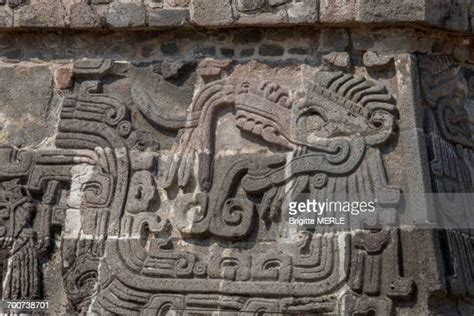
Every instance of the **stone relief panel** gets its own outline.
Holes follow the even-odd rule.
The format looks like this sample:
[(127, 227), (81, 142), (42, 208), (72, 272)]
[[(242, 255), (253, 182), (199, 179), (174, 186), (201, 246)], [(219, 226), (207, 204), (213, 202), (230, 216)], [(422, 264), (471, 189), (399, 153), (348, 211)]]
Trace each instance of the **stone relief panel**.
[[(473, 71), (471, 67), (457, 64), (448, 56), (420, 58), (421, 81), (426, 111), (425, 116), (433, 191), (441, 193), (474, 193), (473, 177), (474, 165), (474, 110), (472, 96)], [(451, 293), (457, 295), (467, 295), (472, 297), (474, 277), (472, 267), (474, 263), (472, 255), (473, 247), (473, 238), (472, 231), (467, 229), (457, 230), (453, 229), (441, 232), (440, 239), (446, 264), (448, 287)], [(473, 203), (471, 194), (453, 194), (451, 199), (441, 199), (436, 202), (440, 204), (441, 213), (437, 214), (446, 225), (460, 221), (468, 221), (472, 216), (472, 207)], [(454, 203), (454, 199), (463, 199), (462, 203), (457, 203), (462, 207), (454, 208), (448, 202)]]
[[(356, 232), (301, 227), (292, 232), (288, 224), (286, 203), (303, 192), (315, 199), (323, 199), (342, 193), (377, 199), (385, 206), (377, 221), (390, 225), (398, 221), (397, 206), (406, 187), (404, 167), (392, 162), (403, 160), (402, 142), (398, 136), (400, 120), (404, 119), (399, 100), (404, 88), (398, 56), (368, 54), (358, 59), (341, 53), (314, 65), (299, 63), (275, 64), (256, 61), (240, 63), (225, 59), (181, 60), (137, 65), (123, 61), (88, 59), (75, 61), (72, 90), (62, 101), (54, 144), (45, 149), (0, 147), (0, 185), (1, 237), (3, 265), (3, 298), (44, 298), (41, 262), (49, 261), (54, 235), (58, 236), (62, 283), (69, 305), (69, 312), (161, 315), (173, 310), (184, 315), (184, 310), (205, 314), (217, 310), (238, 314), (285, 313), (395, 313), (398, 303), (415, 300), (416, 284), (412, 277), (405, 275), (400, 230), (377, 226), (368, 220), (364, 229)], [(458, 124), (439, 133), (449, 144), (453, 132), (460, 146), (468, 147), (469, 135)], [(447, 116), (436, 116), (437, 100), (432, 107), (435, 124)]]

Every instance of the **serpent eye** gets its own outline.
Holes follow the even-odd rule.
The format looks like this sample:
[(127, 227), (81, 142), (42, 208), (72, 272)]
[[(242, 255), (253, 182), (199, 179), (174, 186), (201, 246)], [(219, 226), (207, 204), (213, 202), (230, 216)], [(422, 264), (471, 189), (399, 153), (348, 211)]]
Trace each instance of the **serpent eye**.
[(249, 82), (243, 82), (242, 84), (241, 82), (240, 89), (240, 93), (248, 93), (250, 89), (251, 86)]
[(319, 111), (315, 110), (310, 110), (301, 115), (298, 121), (298, 125), (300, 130), (303, 130), (309, 133), (320, 130), (325, 126), (326, 122), (326, 121)]

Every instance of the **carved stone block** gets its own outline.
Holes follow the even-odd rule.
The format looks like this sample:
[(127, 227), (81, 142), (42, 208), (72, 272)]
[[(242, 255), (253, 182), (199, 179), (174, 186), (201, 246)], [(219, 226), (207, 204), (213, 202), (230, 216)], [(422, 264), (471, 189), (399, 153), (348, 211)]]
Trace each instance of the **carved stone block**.
[[(382, 26), (385, 19), (414, 22), (425, 19), (426, 1), (253, 1), (232, 1), (76, 2), (55, 8), (42, 0), (7, 9), (22, 16), (17, 25), (55, 26), (50, 18), (86, 30), (15, 32), (0, 34), (0, 186), (0, 271), (3, 300), (48, 300), (53, 314), (183, 315), (241, 315), (282, 314), (378, 315), (448, 313), (472, 314), (474, 291), (472, 219), (474, 162), (473, 94), (474, 80), (470, 39), (436, 30)], [(303, 198), (316, 201), (335, 200), (342, 197), (349, 200), (376, 201), (381, 206), (374, 215), (349, 216), (348, 226), (290, 224), (289, 203)], [(345, 20), (379, 22), (377, 30), (362, 28), (357, 24), (334, 28), (328, 25), (289, 27), (288, 23), (341, 22)], [(451, 11), (455, 29), (465, 28), (464, 10)], [(234, 24), (284, 26), (276, 28), (231, 29)], [(144, 29), (151, 26), (173, 28), (155, 33)], [(105, 25), (123, 30), (93, 32)]]

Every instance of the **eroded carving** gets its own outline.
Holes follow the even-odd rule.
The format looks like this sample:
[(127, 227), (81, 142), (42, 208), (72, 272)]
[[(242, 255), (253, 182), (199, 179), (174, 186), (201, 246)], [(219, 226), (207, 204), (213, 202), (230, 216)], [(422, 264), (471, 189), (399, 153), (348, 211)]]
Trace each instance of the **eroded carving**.
[[(41, 253), (50, 243), (50, 226), (62, 227), (61, 258), (64, 287), (74, 311), (81, 313), (153, 314), (196, 309), (205, 312), (217, 310), (239, 313), (340, 313), (340, 292), (349, 290), (356, 305), (365, 312), (376, 306), (376, 312), (390, 310), (394, 300), (411, 298), (414, 286), (411, 279), (400, 274), (398, 231), (393, 229), (381, 230), (377, 223), (393, 224), (396, 220), (395, 208), (400, 201), (400, 189), (388, 182), (381, 150), (396, 132), (396, 101), (387, 88), (360, 75), (320, 70), (305, 78), (303, 85), (285, 87), (272, 81), (241, 77), (231, 62), (206, 60), (196, 68), (201, 81), (185, 116), (164, 113), (157, 98), (138, 82), (131, 83), (128, 89), (109, 89), (110, 81), (133, 78), (132, 66), (103, 60), (76, 63), (74, 70), (75, 85), (71, 94), (63, 102), (55, 148), (28, 153), (6, 148), (0, 149), (0, 176), (3, 191), (18, 184), (27, 199), (40, 200), (34, 221), (27, 210), (21, 229), (33, 231), (36, 239), (26, 244), (31, 253)], [(286, 226), (285, 204), (303, 192), (317, 200), (350, 192), (357, 199), (377, 199), (383, 207), (378, 219), (366, 218), (363, 223), (369, 230), (354, 234), (301, 228), (293, 239), (284, 237)], [(222, 136), (216, 131), (225, 116), (238, 137), (258, 146), (258, 150), (221, 152), (218, 144)], [(157, 132), (177, 137), (172, 148), (160, 148), (156, 136)], [(137, 126), (137, 116), (145, 117), (150, 126)], [(14, 254), (6, 253), (6, 257), (16, 260)], [(389, 278), (381, 271), (393, 271)]]
[[(472, 273), (473, 259), (471, 255), (473, 248), (473, 239), (472, 234), (469, 230), (459, 229), (464, 227), (460, 223), (469, 223), (472, 216), (472, 193), (474, 189), (472, 174), (473, 166), (472, 162), (474, 138), (472, 119), (469, 110), (471, 106), (468, 81), (469, 71), (463, 69), (446, 56), (420, 58), (420, 67), (422, 75), (422, 85), (427, 111), (426, 115), (429, 129), (429, 149), (431, 173), (434, 192), (442, 193), (442, 197), (437, 200), (439, 207), (438, 220), (451, 229), (440, 233), (440, 239), (446, 264), (448, 288), (454, 295), (473, 294), (473, 287), (474, 277)], [(465, 193), (456, 195), (451, 193)], [(456, 207), (451, 206), (456, 202)]]

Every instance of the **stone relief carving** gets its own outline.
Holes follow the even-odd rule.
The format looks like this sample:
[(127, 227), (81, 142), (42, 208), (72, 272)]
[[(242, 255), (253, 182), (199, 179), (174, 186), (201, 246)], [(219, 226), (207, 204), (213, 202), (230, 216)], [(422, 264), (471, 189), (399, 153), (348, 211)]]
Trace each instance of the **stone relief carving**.
[(8, 261), (2, 296), (7, 299), (28, 298), (37, 298), (39, 294), (38, 279), (38, 274), (37, 251), (39, 250), (36, 243), (36, 233), (31, 227), (31, 220), (34, 211), (33, 200), (18, 182), (18, 178), (14, 180), (6, 181), (2, 183), (2, 218), (3, 222), (2, 229), (2, 247), (3, 251), (7, 252), (6, 256)]
[[(474, 139), (472, 115), (469, 111), (472, 106), (469, 82), (471, 75), (469, 70), (457, 65), (447, 56), (420, 58), (421, 81), (427, 110), (426, 114), (427, 128), (431, 128), (428, 135), (429, 143), (430, 164), (432, 177), (433, 191), (441, 193), (470, 193), (474, 192), (473, 179), (473, 151)], [(447, 280), (450, 292), (456, 295), (473, 295), (473, 285), (474, 277), (472, 273), (473, 259), (471, 255), (473, 248), (473, 240), (472, 233), (468, 230), (458, 230), (454, 229), (442, 232), (440, 240), (447, 265)], [(450, 200), (442, 199), (440, 201), (442, 213), (437, 215), (447, 223), (470, 220), (468, 216), (472, 216), (472, 208), (473, 202), (468, 194), (455, 197), (464, 199), (460, 209), (453, 209), (449, 204)]]
[[(333, 313), (340, 311), (341, 304), (361, 311), (392, 312), (394, 300), (411, 298), (414, 287), (413, 279), (401, 275), (399, 235), (397, 229), (381, 229), (366, 221), (367, 230), (354, 233), (300, 229), (295, 239), (277, 242), (285, 232), (285, 202), (303, 192), (317, 199), (348, 191), (362, 198), (377, 198), (386, 208), (380, 215), (380, 222), (389, 224), (396, 220), (394, 208), (399, 202), (400, 188), (389, 184), (380, 147), (391, 142), (397, 127), (396, 99), (385, 86), (358, 74), (319, 70), (306, 77), (302, 86), (295, 88), (264, 80), (242, 77), (230, 62), (205, 60), (196, 69), (201, 76), (195, 95), (185, 115), (175, 115), (161, 111), (160, 102), (140, 80), (132, 80), (128, 102), (110, 82), (133, 75), (132, 65), (107, 60), (77, 61), (74, 69), (75, 91), (63, 101), (54, 149), (33, 151), (1, 148), (0, 183), (1, 227), (3, 256), (9, 261), (3, 297), (20, 298), (41, 297), (41, 280), (37, 260), (50, 245), (53, 227), (62, 229), (60, 247), (64, 288), (76, 313), (158, 314), (173, 310), (226, 310), (244, 313), (281, 312)], [(239, 135), (265, 151), (227, 155), (218, 154), (219, 133), (215, 132), (226, 112)], [(135, 124), (136, 115), (146, 116), (154, 128), (175, 136), (172, 148), (160, 148), (150, 131)], [(346, 296), (338, 298), (343, 289)], [(394, 272), (386, 276), (382, 271)]]

